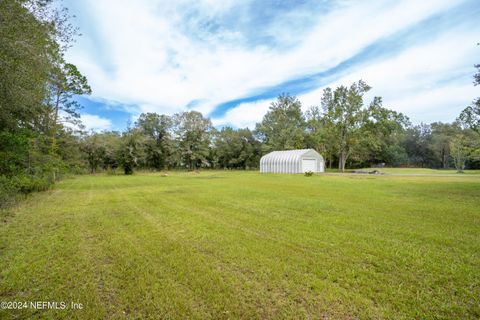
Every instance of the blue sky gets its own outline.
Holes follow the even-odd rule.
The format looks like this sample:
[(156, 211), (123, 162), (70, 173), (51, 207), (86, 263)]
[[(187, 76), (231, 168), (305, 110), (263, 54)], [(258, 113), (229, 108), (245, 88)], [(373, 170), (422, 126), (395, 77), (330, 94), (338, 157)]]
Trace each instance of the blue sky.
[(76, 17), (74, 21), (82, 34), (67, 54), (67, 59), (78, 66), (89, 80), (94, 94), (78, 99), (83, 106), (82, 119), (88, 128), (96, 130), (122, 130), (142, 112), (170, 114), (187, 110), (197, 110), (210, 117), (216, 126), (253, 127), (268, 110), (269, 103), (282, 93), (297, 95), (305, 110), (312, 105), (319, 105), (323, 88), (349, 84), (363, 78), (372, 88), (366, 99), (381, 95), (385, 106), (405, 113), (413, 123), (454, 120), (460, 111), (480, 94), (480, 88), (472, 85), (473, 65), (480, 62), (480, 25), (477, 21), (480, 14), (480, 2), (473, 0), (458, 1), (424, 0), (385, 1), (313, 0), (282, 1), (278, 0), (237, 1), (191, 0), (162, 1), (150, 0), (88, 0), (80, 1), (68, 0), (64, 3)]

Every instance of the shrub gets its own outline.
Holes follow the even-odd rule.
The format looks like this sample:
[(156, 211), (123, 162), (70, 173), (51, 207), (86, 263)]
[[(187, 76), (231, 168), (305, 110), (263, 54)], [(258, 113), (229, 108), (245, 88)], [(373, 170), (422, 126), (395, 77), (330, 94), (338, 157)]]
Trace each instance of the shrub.
[(126, 175), (132, 175), (133, 173), (133, 165), (129, 164), (130, 163), (125, 163), (123, 166), (125, 176)]
[(53, 179), (43, 176), (37, 176), (17, 175), (10, 177), (2, 175), (0, 177), (0, 208), (4, 208), (9, 206), (15, 203), (17, 199), (24, 195), (28, 194), (32, 192), (43, 191), (48, 190), (53, 183)]
[(2, 208), (6, 207), (14, 202), (18, 193), (18, 190), (11, 180), (5, 176), (1, 175), (3, 176), (0, 176), (0, 208)]
[(21, 193), (26, 194), (37, 191), (43, 191), (48, 190), (51, 184), (53, 183), (52, 178), (41, 177), (37, 176), (26, 176), (22, 175), (20, 176), (15, 176), (11, 178), (11, 184), (15, 187), (17, 191)]

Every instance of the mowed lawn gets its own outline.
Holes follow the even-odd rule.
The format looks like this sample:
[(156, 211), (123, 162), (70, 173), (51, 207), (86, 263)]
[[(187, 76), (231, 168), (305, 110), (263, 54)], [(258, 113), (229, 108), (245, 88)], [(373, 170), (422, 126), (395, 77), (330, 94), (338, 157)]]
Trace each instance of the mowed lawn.
[(0, 310), (0, 318), (111, 319), (237, 319), (286, 319), (478, 319), (480, 315), (480, 176), (472, 175), (445, 177), (413, 177), (354, 175), (262, 175), (256, 172), (237, 172), (206, 171), (199, 173), (142, 174), (127, 176), (81, 176), (61, 182), (51, 191), (34, 195), (2, 217), (0, 225), (0, 301), (57, 301), (82, 303), (83, 310)]
[(455, 175), (476, 174), (480, 174), (480, 170), (466, 170), (459, 174), (456, 169), (440, 169), (418, 168), (366, 168), (361, 170), (366, 170), (370, 171), (373, 170), (377, 170), (381, 172), (386, 174), (409, 175), (416, 175), (414, 174), (422, 175), (426, 175), (426, 174), (430, 175), (434, 174), (441, 175), (453, 174)]

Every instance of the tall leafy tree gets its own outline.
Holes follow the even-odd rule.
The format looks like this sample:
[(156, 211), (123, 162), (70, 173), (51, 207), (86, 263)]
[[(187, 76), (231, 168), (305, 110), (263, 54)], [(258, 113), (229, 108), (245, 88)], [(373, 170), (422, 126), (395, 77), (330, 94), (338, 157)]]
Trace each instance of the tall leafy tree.
[(473, 101), (471, 105), (465, 108), (461, 113), (458, 119), (461, 122), (466, 126), (470, 128), (479, 134), (480, 134), (480, 98), (477, 98), (477, 99)]
[(100, 168), (107, 170), (111, 169), (114, 170), (119, 166), (120, 151), (123, 145), (121, 136), (118, 132), (112, 131), (113, 132), (92, 133), (84, 138), (81, 143), (81, 147), (84, 157), (88, 164), (91, 173), (95, 173)]
[[(33, 190), (35, 185), (47, 185), (57, 179), (57, 174), (69, 170), (77, 170), (82, 164), (78, 146), (79, 140), (71, 131), (61, 125), (59, 120), (59, 112), (55, 112), (56, 103), (51, 99), (61, 84), (66, 88), (65, 92), (76, 94), (74, 77), (80, 74), (75, 67), (66, 63), (63, 58), (65, 51), (70, 45), (77, 31), (69, 22), (68, 12), (50, 0), (1, 0), (0, 5), (0, 159), (2, 159), (0, 174), (5, 177), (2, 182), (17, 176), (19, 181), (23, 181), (31, 186), (21, 186), (21, 190)], [(65, 99), (64, 104), (59, 100), (58, 109), (71, 107)], [(62, 92), (60, 98), (66, 97)], [(57, 149), (56, 144), (62, 147)], [(86, 83), (86, 78), (81, 79)]]
[(134, 128), (130, 129), (123, 133), (120, 145), (117, 156), (118, 162), (123, 168), (126, 175), (130, 175), (134, 173), (134, 169), (138, 167), (143, 165), (144, 161), (144, 137), (138, 129)]
[(433, 152), (435, 157), (435, 161), (439, 163), (439, 167), (446, 169), (450, 167), (452, 157), (451, 156), (451, 142), (462, 130), (458, 123), (453, 123), (451, 124), (447, 123), (435, 122), (430, 125), (431, 129), (431, 148)]
[(79, 114), (77, 112), (80, 107), (77, 101), (73, 99), (75, 95), (80, 95), (91, 94), (92, 91), (85, 76), (81, 74), (75, 65), (68, 63), (66, 63), (61, 58), (59, 62), (53, 69), (49, 80), (50, 88), (50, 94), (48, 102), (48, 106), (50, 114), (48, 116), (48, 129), (51, 133), (52, 139), (52, 149), (56, 149), (56, 136), (62, 125), (59, 121), (59, 113), (63, 111), (65, 115), (64, 121), (78, 123)]
[(164, 169), (169, 162), (173, 152), (173, 145), (172, 136), (173, 122), (172, 118), (166, 115), (159, 115), (155, 113), (142, 113), (136, 123), (136, 127), (146, 136), (145, 147), (145, 160), (148, 167), (154, 168), (159, 170)]
[[(471, 105), (465, 108), (459, 115), (458, 120), (459, 121), (479, 134), (480, 134), (480, 97), (474, 100)], [(480, 85), (480, 64), (476, 64), (474, 67), (478, 70), (474, 75), (474, 85)]]
[(190, 111), (177, 114), (174, 117), (175, 130), (174, 130), (178, 144), (178, 152), (183, 165), (187, 167), (188, 169), (193, 170), (203, 166), (209, 166), (210, 164), (208, 160), (210, 153), (210, 146), (212, 137), (213, 129), (210, 119), (204, 117), (200, 112), (194, 111)]
[(267, 152), (275, 150), (286, 150), (303, 148), (305, 145), (305, 118), (302, 112), (300, 101), (295, 97), (287, 95), (280, 95), (275, 102), (271, 103), (269, 110), (265, 115), (261, 123), (256, 124), (256, 134), (263, 143), (263, 151)]
[(90, 173), (96, 173), (97, 169), (103, 163), (106, 151), (105, 144), (103, 143), (102, 134), (93, 134), (88, 136), (83, 140), (81, 148), (83, 152), (90, 169)]
[(389, 109), (382, 106), (382, 99), (379, 97), (375, 97), (366, 110), (366, 116), (365, 121), (359, 131), (359, 143), (355, 146), (356, 150), (353, 151), (358, 161), (363, 164), (376, 164), (380, 163), (393, 164), (398, 164), (398, 161), (404, 160), (405, 154), (404, 150), (398, 147), (399, 142), (402, 138), (406, 128), (409, 124), (408, 118), (401, 113)]
[(245, 169), (258, 166), (258, 162), (260, 158), (260, 144), (254, 137), (253, 133), (248, 128), (244, 129), (238, 129), (236, 130), (230, 127), (224, 127), (217, 135), (215, 141), (216, 155), (218, 159), (218, 165), (223, 168), (240, 168)]
[(323, 155), (328, 166), (331, 168), (334, 158), (337, 152), (336, 149), (336, 144), (331, 142), (334, 140), (333, 132), (334, 134), (333, 128), (326, 120), (323, 116), (323, 113), (321, 108), (317, 106), (313, 106), (307, 110), (305, 115), (306, 119), (306, 135), (305, 137), (306, 147), (314, 149)]
[(349, 88), (341, 86), (332, 91), (329, 87), (324, 90), (321, 103), (324, 113), (325, 121), (326, 125), (332, 130), (338, 152), (339, 163), (338, 168), (344, 172), (347, 160), (355, 146), (359, 143), (360, 137), (360, 130), (366, 119), (368, 114), (363, 104), (363, 95), (371, 89), (365, 82), (361, 80), (357, 83), (353, 83)]
[(120, 133), (115, 131), (105, 132), (101, 134), (105, 151), (103, 159), (102, 164), (104, 170), (111, 170), (115, 171), (120, 164), (117, 155), (122, 145), (122, 137)]
[(455, 167), (458, 172), (462, 172), (465, 168), (465, 164), (472, 152), (472, 148), (469, 143), (467, 136), (463, 133), (457, 133), (450, 141), (450, 146), (451, 154), (453, 161)]
[(52, 65), (51, 60), (58, 52), (58, 46), (51, 36), (51, 28), (43, 21), (39, 20), (33, 12), (27, 8), (25, 1), (5, 0), (0, 2), (0, 160), (0, 174), (10, 178), (16, 175), (32, 174), (38, 172), (43, 171), (45, 159), (41, 154), (43, 150), (43, 130), (41, 123), (45, 117), (44, 99), (49, 94), (46, 86)]
[(422, 123), (422, 124), (409, 127), (406, 131), (404, 138), (399, 144), (405, 149), (408, 158), (405, 165), (409, 166), (426, 167), (434, 167), (435, 161), (435, 154), (432, 148), (432, 141), (431, 126), (427, 124)]
[(25, 129), (38, 130), (38, 125), (44, 112), (43, 102), (48, 93), (46, 86), (52, 66), (52, 60), (59, 55), (59, 45), (51, 38), (51, 28), (44, 22), (38, 19), (34, 13), (28, 10), (25, 1), (3, 0), (0, 4), (0, 127), (2, 131), (17, 132)]

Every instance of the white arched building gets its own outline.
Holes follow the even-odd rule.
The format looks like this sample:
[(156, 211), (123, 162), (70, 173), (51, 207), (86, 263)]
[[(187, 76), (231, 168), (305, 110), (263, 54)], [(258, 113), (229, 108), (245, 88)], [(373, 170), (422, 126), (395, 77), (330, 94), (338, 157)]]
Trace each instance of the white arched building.
[(302, 173), (310, 171), (315, 172), (324, 172), (325, 165), (323, 157), (313, 149), (302, 149), (300, 150), (274, 151), (263, 156), (260, 160), (260, 173)]

